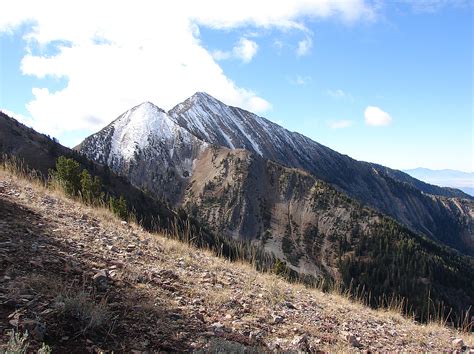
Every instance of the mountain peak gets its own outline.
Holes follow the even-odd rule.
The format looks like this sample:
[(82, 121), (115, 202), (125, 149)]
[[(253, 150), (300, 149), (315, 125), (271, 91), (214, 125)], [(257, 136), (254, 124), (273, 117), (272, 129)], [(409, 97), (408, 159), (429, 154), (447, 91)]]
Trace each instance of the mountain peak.
[(196, 100), (197, 99), (213, 100), (218, 101), (217, 99), (206, 92), (201, 91), (199, 91), (195, 93), (189, 98)]
[(129, 111), (132, 111), (138, 109), (143, 112), (143, 111), (154, 112), (159, 112), (166, 113), (164, 110), (157, 106), (153, 103), (149, 101), (144, 101), (144, 102), (134, 107)]
[(189, 104), (198, 105), (208, 107), (215, 107), (219, 109), (226, 108), (229, 106), (216, 98), (205, 92), (196, 92), (196, 93), (186, 100)]
[(170, 139), (174, 137), (175, 124), (164, 110), (149, 101), (146, 101), (124, 113), (112, 123), (113, 129), (113, 136), (111, 140), (111, 157), (116, 156), (120, 156), (127, 160), (131, 159), (137, 149), (142, 149), (147, 146), (151, 138), (158, 138), (163, 140)]

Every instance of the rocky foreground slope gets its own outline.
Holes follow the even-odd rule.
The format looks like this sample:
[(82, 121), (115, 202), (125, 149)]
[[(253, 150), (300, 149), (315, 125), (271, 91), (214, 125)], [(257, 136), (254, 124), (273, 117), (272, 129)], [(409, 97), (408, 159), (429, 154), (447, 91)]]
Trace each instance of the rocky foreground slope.
[(77, 352), (111, 350), (124, 352), (159, 350), (180, 351), (202, 349), (209, 350), (240, 351), (246, 348), (262, 350), (303, 350), (438, 351), (469, 350), (474, 344), (472, 335), (462, 334), (435, 324), (419, 325), (393, 312), (374, 311), (338, 295), (327, 294), (288, 283), (273, 275), (257, 273), (248, 265), (228, 262), (159, 235), (145, 232), (138, 226), (119, 221), (106, 211), (89, 208), (0, 169), (0, 350), (6, 347), (9, 330), (29, 331), (29, 350), (36, 349), (45, 342), (56, 352)]

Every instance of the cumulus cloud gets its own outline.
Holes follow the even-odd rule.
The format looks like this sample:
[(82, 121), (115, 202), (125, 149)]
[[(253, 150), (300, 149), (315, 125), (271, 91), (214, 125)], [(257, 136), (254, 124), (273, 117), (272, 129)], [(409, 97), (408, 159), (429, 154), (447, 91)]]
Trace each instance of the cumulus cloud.
[(339, 121), (334, 121), (328, 122), (328, 126), (332, 129), (342, 129), (351, 127), (353, 125), (353, 121), (349, 120), (337, 120)]
[[(335, 17), (347, 22), (376, 18), (375, 10), (363, 0), (330, 1), (326, 0), (225, 1), (204, 0), (200, 1), (180, 0), (170, 2), (113, 0), (70, 2), (59, 0), (17, 0), (4, 5), (0, 14), (0, 33), (22, 33), (28, 54), (22, 60), (21, 67), (24, 74), (40, 78), (57, 77), (65, 80), (65, 87), (52, 92), (46, 87), (33, 87), (33, 100), (27, 104), (34, 128), (56, 136), (66, 131), (98, 129), (129, 108), (146, 100), (152, 101), (166, 110), (198, 91), (205, 91), (227, 103), (258, 112), (271, 108), (271, 104), (248, 88), (241, 87), (227, 76), (216, 61), (219, 56), (225, 57), (225, 52), (211, 54), (200, 40), (199, 28), (203, 26), (222, 30), (251, 27), (257, 30), (271, 28), (284, 30), (291, 29), (302, 31), (307, 37), (297, 45), (300, 55), (308, 54), (312, 44), (303, 22), (315, 18)], [(243, 38), (232, 52), (246, 62), (251, 61), (259, 48), (254, 41)]]
[(386, 126), (392, 123), (392, 118), (389, 114), (378, 107), (374, 106), (368, 106), (365, 110), (364, 115), (366, 124), (370, 126)]
[(247, 63), (251, 61), (254, 56), (257, 52), (258, 47), (257, 43), (251, 40), (245, 38), (241, 38), (238, 44), (234, 47), (233, 52), (234, 53), (236, 57), (240, 58), (243, 62)]
[(219, 61), (222, 60), (226, 60), (232, 58), (232, 51), (225, 51), (219, 50), (215, 50), (212, 52), (212, 56), (215, 60)]
[(243, 37), (238, 42), (233, 48), (232, 51), (226, 51), (216, 50), (212, 52), (213, 58), (217, 60), (225, 60), (233, 58), (238, 59), (245, 63), (249, 63), (256, 54), (258, 49), (258, 45), (256, 42)]

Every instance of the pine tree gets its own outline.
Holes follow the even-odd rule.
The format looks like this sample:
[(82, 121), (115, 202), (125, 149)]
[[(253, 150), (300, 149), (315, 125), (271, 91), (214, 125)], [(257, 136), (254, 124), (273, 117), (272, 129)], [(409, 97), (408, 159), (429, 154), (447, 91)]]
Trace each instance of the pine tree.
[(80, 189), (81, 184), (80, 177), (80, 166), (78, 162), (72, 159), (68, 158), (64, 156), (60, 156), (57, 160), (56, 165), (56, 171), (54, 175), (59, 183), (67, 194), (72, 196), (76, 196)]

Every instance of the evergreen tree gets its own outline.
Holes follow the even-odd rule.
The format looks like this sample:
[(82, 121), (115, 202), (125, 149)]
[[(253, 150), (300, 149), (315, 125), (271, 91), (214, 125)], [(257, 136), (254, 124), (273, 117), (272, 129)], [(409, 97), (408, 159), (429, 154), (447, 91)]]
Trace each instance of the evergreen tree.
[(121, 195), (118, 199), (113, 196), (109, 197), (109, 206), (113, 213), (117, 215), (119, 217), (124, 220), (127, 219), (128, 213), (127, 204), (126, 199), (122, 196)]
[(101, 179), (97, 176), (92, 177), (86, 169), (84, 169), (81, 174), (80, 178), (81, 186), (81, 194), (85, 202), (91, 204), (97, 204), (101, 202), (103, 198), (103, 193), (101, 192), (102, 188), (102, 184)]
[(81, 184), (80, 177), (80, 166), (78, 162), (72, 159), (68, 158), (64, 156), (60, 156), (57, 160), (56, 165), (56, 171), (54, 175), (59, 183), (67, 194), (71, 196), (76, 196), (80, 189)]

